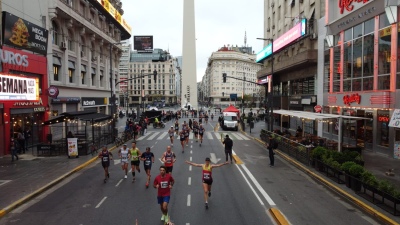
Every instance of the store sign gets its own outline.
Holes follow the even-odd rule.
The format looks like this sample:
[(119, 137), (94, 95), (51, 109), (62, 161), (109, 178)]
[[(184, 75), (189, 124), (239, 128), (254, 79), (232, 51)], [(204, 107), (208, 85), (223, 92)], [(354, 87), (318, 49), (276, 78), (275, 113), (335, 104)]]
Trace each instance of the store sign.
[(388, 125), (390, 127), (400, 128), (400, 109), (395, 109)]
[(389, 122), (389, 117), (387, 116), (378, 116), (378, 121), (381, 122)]
[(57, 98), (59, 94), (59, 89), (55, 86), (50, 86), (48, 89), (48, 93), (49, 97), (53, 98)]
[(80, 102), (80, 98), (78, 97), (61, 97), (57, 98), (51, 99), (51, 101), (53, 104), (70, 103), (78, 103)]
[(360, 104), (361, 100), (361, 96), (357, 93), (355, 94), (347, 95), (343, 96), (343, 100), (344, 104), (349, 106), (350, 104), (356, 102), (354, 103)]
[(41, 98), (39, 98), (39, 101), (22, 101), (14, 102), (13, 106), (43, 106), (43, 103)]
[(339, 0), (338, 3), (340, 9), (340, 13), (343, 14), (345, 9), (350, 12), (354, 9), (354, 7), (353, 3), (366, 3), (370, 1), (368, 0)]
[(108, 104), (106, 103), (107, 99), (108, 98), (82, 98), (82, 106), (90, 106), (103, 105)]
[(45, 112), (45, 107), (35, 107), (37, 108), (33, 108), (34, 112)]
[(7, 12), (3, 12), (3, 29), (4, 33), (3, 38), (3, 43), (7, 45), (19, 48), (38, 53), (42, 55), (47, 55), (48, 30), (45, 29), (32, 23)]
[(125, 19), (123, 19), (121, 15), (109, 1), (110, 0), (97, 0), (98, 3), (102, 5), (105, 10), (124, 28), (130, 35), (132, 31), (132, 29), (130, 25), (129, 25)]
[(316, 113), (321, 113), (322, 109), (322, 106), (318, 105), (314, 106), (314, 109)]
[(39, 99), (39, 83), (38, 78), (34, 78), (18, 76), (8, 75), (4, 74), (0, 74), (0, 100), (30, 100), (35, 101)]
[(1, 49), (0, 50), (0, 62), (12, 65), (20, 66), (24, 67), (28, 67), (29, 66), (28, 55), (17, 53), (12, 52), (7, 50)]

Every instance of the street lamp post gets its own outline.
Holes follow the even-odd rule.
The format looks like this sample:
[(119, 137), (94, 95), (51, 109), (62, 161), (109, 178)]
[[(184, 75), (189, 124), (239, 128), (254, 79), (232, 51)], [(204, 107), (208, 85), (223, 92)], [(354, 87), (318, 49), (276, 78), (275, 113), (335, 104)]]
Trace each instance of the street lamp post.
[[(269, 99), (268, 100), (269, 107), (269, 121), (268, 121), (270, 128), (270, 132), (274, 131), (273, 130), (273, 78), (274, 66), (273, 68), (274, 62), (274, 55), (273, 46), (274, 42), (272, 38), (258, 38), (256, 39), (270, 41), (271, 43), (271, 73), (270, 78), (265, 88), (265, 100)], [(270, 93), (268, 95), (268, 85), (270, 89)]]

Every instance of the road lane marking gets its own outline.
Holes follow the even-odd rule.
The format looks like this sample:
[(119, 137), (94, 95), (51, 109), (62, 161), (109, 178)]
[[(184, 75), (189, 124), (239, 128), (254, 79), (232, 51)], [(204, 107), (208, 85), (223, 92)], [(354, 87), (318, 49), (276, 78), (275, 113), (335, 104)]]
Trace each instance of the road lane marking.
[(188, 177), (188, 184), (190, 187), (191, 183), (191, 177)]
[(192, 166), (190, 164), (189, 169), (189, 171), (192, 171)]
[(191, 154), (194, 152), (191, 150), (190, 153)]
[(189, 194), (187, 198), (187, 206), (190, 206), (191, 204), (191, 195)]
[(152, 140), (161, 132), (155, 132), (154, 134), (147, 138), (147, 140)]
[(191, 156), (189, 161), (192, 161), (192, 157)]
[(239, 171), (242, 175), (248, 185), (253, 192), (257, 199), (259, 200), (260, 204), (264, 206), (264, 204), (259, 196), (256, 192), (255, 190), (252, 186), (248, 180), (245, 175), (240, 168), (240, 166), (239, 165), (235, 165), (238, 169)]
[(236, 133), (231, 133), (229, 134), (235, 138), (235, 139), (239, 140), (243, 140), (243, 138)]
[(207, 139), (213, 139), (213, 137), (211, 133), (210, 132), (206, 132), (206, 135)]
[(192, 133), (190, 133), (189, 138), (190, 140), (193, 139), (194, 134)]
[(105, 196), (97, 205), (95, 208), (99, 208), (103, 202), (107, 199), (107, 196)]
[(118, 187), (119, 185), (123, 180), (122, 178), (116, 185), (115, 187)]
[(276, 206), (276, 205), (270, 197), (261, 186), (252, 174), (243, 163), (242, 167), (244, 171), (245, 171), (252, 181), (257, 188), (266, 200), (270, 206)]
[[(157, 140), (161, 140), (166, 136), (168, 132), (163, 132), (157, 139)], [(168, 138), (169, 140), (169, 137)]]
[(249, 138), (241, 133), (237, 133), (237, 135), (241, 136), (244, 140), (251, 140)]

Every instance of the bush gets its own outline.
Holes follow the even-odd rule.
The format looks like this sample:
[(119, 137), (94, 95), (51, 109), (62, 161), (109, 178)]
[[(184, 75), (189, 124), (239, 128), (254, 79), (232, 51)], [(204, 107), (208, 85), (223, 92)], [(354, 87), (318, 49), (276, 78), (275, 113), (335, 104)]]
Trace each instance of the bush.
[(319, 146), (315, 148), (314, 148), (311, 153), (311, 155), (313, 159), (322, 160), (323, 158), (327, 153), (328, 152), (326, 148)]
[(355, 162), (357, 156), (359, 156), (359, 153), (355, 151), (345, 151), (341, 154), (343, 154), (343, 158), (344, 162), (348, 161), (352, 161)]
[(340, 163), (336, 161), (332, 161), (330, 165), (331, 167), (337, 170), (340, 170), (341, 166), (341, 164)]
[(368, 185), (372, 187), (378, 188), (379, 182), (377, 178), (370, 172), (369, 171), (365, 171), (361, 176), (362, 181)]
[(349, 174), (349, 172), (350, 168), (354, 165), (355, 165), (357, 164), (351, 161), (346, 161), (348, 162), (344, 162), (341, 166), (341, 170), (346, 173)]
[(349, 174), (357, 178), (361, 178), (361, 176), (365, 171), (364, 167), (360, 165), (356, 164), (354, 165), (352, 165), (349, 169)]

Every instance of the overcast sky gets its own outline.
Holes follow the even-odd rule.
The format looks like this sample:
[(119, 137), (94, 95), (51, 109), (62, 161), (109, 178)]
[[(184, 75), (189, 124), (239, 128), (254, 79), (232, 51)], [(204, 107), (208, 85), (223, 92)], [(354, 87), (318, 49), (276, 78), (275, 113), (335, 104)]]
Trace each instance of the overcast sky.
[[(247, 33), (247, 46), (252, 46), (255, 53), (259, 52), (263, 47), (263, 41), (255, 39), (263, 37), (263, 0), (195, 0), (196, 39), (197, 77), (197, 81), (201, 81), (207, 66), (207, 61), (212, 52), (216, 51), (225, 45), (243, 46), (244, 42), (245, 30)], [(176, 57), (182, 55), (183, 0), (122, 0), (124, 13), (123, 18), (125, 18), (132, 27), (132, 36), (141, 35), (153, 35), (154, 47), (169, 50), (170, 54)]]

